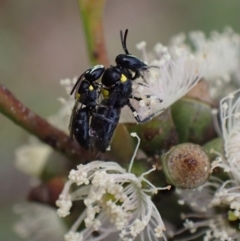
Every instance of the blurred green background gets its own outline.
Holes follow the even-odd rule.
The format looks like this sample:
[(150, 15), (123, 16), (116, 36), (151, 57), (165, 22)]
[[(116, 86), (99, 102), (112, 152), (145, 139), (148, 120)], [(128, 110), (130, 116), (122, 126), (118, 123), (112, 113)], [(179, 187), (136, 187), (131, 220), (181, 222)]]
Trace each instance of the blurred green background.
[[(57, 111), (60, 106), (57, 100), (58, 97), (66, 97), (65, 92), (59, 84), (59, 80), (65, 78), (72, 78), (79, 75), (89, 67), (89, 65), (83, 32), (83, 28), (80, 18), (76, 0), (0, 0), (0, 82), (8, 88), (24, 103), (40, 115), (45, 117)], [(202, 30), (207, 33), (214, 30), (222, 31), (225, 26), (230, 25), (236, 32), (240, 32), (240, 0), (213, 0), (209, 1), (177, 0), (110, 0), (106, 3), (104, 24), (107, 47), (111, 63), (113, 63), (115, 56), (122, 51), (119, 36), (119, 31), (128, 28), (130, 31), (128, 39), (128, 49), (134, 54), (138, 54), (134, 45), (142, 40), (147, 41), (149, 50), (156, 42), (160, 41), (166, 44), (171, 37), (180, 32), (188, 32), (192, 30)], [(0, 240), (20, 240), (12, 231), (12, 226), (16, 219), (12, 212), (12, 205), (24, 199), (29, 187), (28, 177), (14, 169), (14, 149), (25, 142), (28, 137), (27, 133), (0, 114), (0, 151), (1, 155), (0, 178), (1, 183), (0, 188), (1, 193), (0, 204)]]

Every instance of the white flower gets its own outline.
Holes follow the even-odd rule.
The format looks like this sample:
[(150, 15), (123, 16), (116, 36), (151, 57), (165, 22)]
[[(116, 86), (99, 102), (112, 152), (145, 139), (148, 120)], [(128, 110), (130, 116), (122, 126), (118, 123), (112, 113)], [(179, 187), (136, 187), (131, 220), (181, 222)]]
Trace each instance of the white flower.
[(209, 38), (206, 38), (205, 34), (199, 31), (191, 32), (189, 36), (191, 41), (194, 45), (196, 57), (200, 54), (205, 54), (206, 58), (209, 63), (209, 66), (204, 76), (207, 80), (211, 81), (215, 81), (220, 78), (224, 81), (229, 82), (230, 76), (237, 70), (240, 65), (239, 50), (240, 52), (240, 35), (235, 33), (232, 29), (228, 27), (221, 33), (214, 31), (211, 32)]
[(32, 137), (29, 141), (29, 143), (17, 148), (15, 152), (15, 164), (16, 168), (26, 174), (31, 176), (38, 177), (41, 173), (46, 163), (48, 158), (52, 151), (52, 149), (47, 145), (42, 143), (36, 139)]
[[(192, 223), (192, 227), (189, 226), (184, 228), (177, 233), (178, 234), (184, 231), (204, 227), (204, 232), (208, 230), (203, 240), (240, 240), (240, 234), (237, 229), (230, 227), (228, 222), (233, 221), (240, 221), (240, 216), (240, 149), (239, 145), (240, 141), (240, 90), (237, 90), (221, 100), (220, 103), (220, 119), (224, 144), (225, 156), (219, 156), (212, 164), (213, 168), (217, 167), (217, 166), (222, 168), (229, 174), (229, 180), (223, 181), (215, 177), (211, 177), (210, 180), (196, 190), (191, 192), (187, 191), (177, 191), (181, 198), (179, 204), (188, 203), (196, 213), (184, 215), (184, 218), (198, 218), (199, 220)], [(204, 235), (199, 231), (189, 240), (193, 240), (198, 236)], [(215, 207), (219, 208), (217, 214), (215, 209)], [(226, 219), (226, 215), (228, 215), (228, 219)]]
[[(210, 89), (210, 93), (212, 97), (217, 97), (226, 93), (229, 88), (229, 83), (232, 77), (232, 76), (236, 76), (239, 72), (240, 64), (240, 35), (236, 33), (229, 27), (226, 27), (222, 33), (213, 30), (208, 38), (202, 31), (192, 31), (189, 35), (189, 39), (193, 47), (192, 49), (186, 42), (186, 36), (182, 34), (182, 33), (172, 39), (170, 46), (177, 45), (185, 48), (192, 52), (193, 55), (197, 58), (201, 57), (201, 59), (203, 54), (208, 62), (208, 67), (204, 74), (204, 77), (209, 85)], [(240, 77), (237, 81), (240, 83)]]
[(52, 241), (63, 241), (63, 236), (66, 231), (66, 227), (62, 221), (57, 215), (55, 209), (48, 207), (48, 206), (35, 203), (22, 203), (14, 206), (14, 212), (19, 215), (21, 219), (14, 225), (14, 231), (22, 238), (26, 240), (33, 241), (51, 240)]
[[(227, 241), (238, 240), (240, 236), (238, 232), (235, 228), (231, 228), (226, 217), (226, 211), (224, 207), (220, 212), (223, 203), (214, 201), (216, 196), (216, 191), (220, 189), (223, 182), (219, 179), (215, 177), (211, 177), (210, 180), (200, 187), (194, 190), (177, 190), (177, 194), (180, 196), (179, 205), (187, 204), (191, 207), (194, 213), (182, 214), (182, 219), (184, 219), (183, 228), (174, 233), (176, 237), (184, 232), (189, 231), (190, 233), (187, 237), (187, 240), (195, 240), (202, 236), (204, 241), (216, 241), (218, 240), (223, 241)], [(215, 205), (220, 209), (216, 213)], [(184, 241), (185, 239), (175, 239), (179, 241)]]
[(73, 87), (77, 81), (78, 79), (79, 78), (75, 76), (73, 79), (65, 78), (67, 79), (61, 79), (60, 81), (60, 85), (61, 85), (65, 88), (67, 95), (70, 95), (70, 93)]
[[(186, 236), (188, 237), (184, 239), (177, 239), (175, 240), (182, 241), (189, 240), (193, 240), (193, 241), (199, 238), (199, 237), (203, 237), (202, 241), (228, 241), (239, 240), (239, 235), (237, 230), (233, 228), (232, 228), (228, 225), (226, 220), (222, 215), (218, 215), (216, 214), (213, 218), (213, 220), (208, 214), (204, 215), (193, 214), (189, 214), (184, 216), (187, 217), (184, 223), (184, 228), (183, 228), (176, 233), (174, 234), (177, 235), (184, 233), (182, 232), (190, 231), (190, 235)], [(196, 219), (193, 221), (189, 219), (188, 218), (192, 218)]]
[[(202, 77), (206, 68), (206, 62), (203, 55), (201, 59), (197, 59), (184, 48), (176, 47), (172, 49), (171, 54), (168, 50), (168, 48), (160, 44), (157, 44), (154, 50), (155, 58), (152, 53), (147, 54), (145, 50), (144, 45), (140, 45), (140, 49), (143, 53), (143, 60), (151, 66), (148, 70), (143, 73), (143, 79), (141, 78), (133, 81), (133, 96), (136, 98), (141, 98), (141, 101), (133, 100), (131, 101), (141, 119), (149, 118), (151, 116), (153, 117), (160, 114), (168, 108), (175, 102), (187, 94), (190, 90)], [(122, 117), (122, 122), (134, 122), (134, 118), (128, 113), (123, 113), (126, 115)]]
[(220, 105), (221, 121), (223, 137), (224, 141), (224, 145), (226, 160), (226, 164), (228, 164), (230, 168), (231, 173), (234, 177), (234, 178), (240, 185), (240, 148), (239, 144), (240, 140), (240, 90), (237, 90), (221, 100)]
[[(72, 170), (69, 175), (69, 180), (66, 184), (56, 204), (59, 208), (58, 213), (61, 217), (66, 216), (70, 211), (72, 201), (83, 200), (86, 208), (75, 222), (68, 233), (64, 236), (66, 241), (93, 241), (102, 240), (112, 234), (115, 234), (115, 240), (133, 240), (138, 236), (142, 241), (144, 236), (148, 240), (157, 240), (162, 237), (166, 240), (164, 233), (165, 227), (158, 211), (151, 199), (151, 195), (164, 188), (157, 188), (144, 177), (155, 169), (155, 167), (147, 172), (138, 177), (131, 172), (133, 161), (140, 143), (139, 142), (129, 166), (128, 172), (115, 162), (94, 161), (85, 165), (79, 165), (76, 170)], [(83, 222), (86, 227), (80, 231), (78, 231)], [(75, 191), (71, 192), (70, 189), (75, 184)], [(98, 235), (93, 235), (94, 230)]]
[(225, 157), (219, 157), (217, 165), (223, 168), (229, 172), (230, 180), (224, 182), (215, 194), (214, 198), (212, 202), (216, 205), (224, 205), (229, 207), (234, 213), (237, 219), (240, 219), (240, 181), (240, 145), (239, 147), (240, 139), (240, 90), (237, 90), (221, 100), (220, 103), (220, 118), (222, 128), (222, 132), (224, 143)]

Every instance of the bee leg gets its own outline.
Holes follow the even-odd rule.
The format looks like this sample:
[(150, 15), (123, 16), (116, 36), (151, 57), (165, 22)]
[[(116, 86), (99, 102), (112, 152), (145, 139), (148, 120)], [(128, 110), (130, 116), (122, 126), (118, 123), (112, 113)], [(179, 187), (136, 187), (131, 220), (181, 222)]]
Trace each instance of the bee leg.
[(98, 107), (109, 109), (111, 108), (111, 106), (101, 105), (103, 104), (97, 104)]
[(150, 115), (144, 119), (137, 123), (143, 124), (141, 123), (145, 123), (151, 120), (159, 114), (163, 112), (165, 109), (166, 108), (162, 109)]
[(141, 76), (142, 77), (139, 70), (137, 70), (136, 69), (135, 74), (131, 79), (132, 80), (134, 80), (140, 77)]
[[(93, 111), (92, 115), (106, 121), (110, 123), (114, 123), (114, 121), (110, 120), (104, 116), (100, 114), (94, 113)], [(105, 107), (105, 106), (104, 105), (104, 107)], [(106, 108), (107, 108), (107, 107), (106, 106)]]
[(138, 123), (145, 123), (147, 121), (143, 122), (142, 121), (139, 116), (136, 110), (132, 105), (130, 102), (130, 100), (127, 104), (131, 110), (135, 119)]
[(162, 109), (150, 115), (144, 119), (142, 121), (140, 118), (137, 111), (136, 110), (129, 101), (127, 104), (131, 110), (136, 121), (140, 124), (146, 123), (147, 122), (151, 120), (157, 115), (164, 111), (166, 109)]
[[(134, 99), (138, 101), (141, 101), (143, 99), (139, 97), (130, 96), (129, 98)], [(151, 98), (151, 95), (145, 95), (146, 98)], [(160, 103), (164, 100), (157, 98), (158, 99)]]

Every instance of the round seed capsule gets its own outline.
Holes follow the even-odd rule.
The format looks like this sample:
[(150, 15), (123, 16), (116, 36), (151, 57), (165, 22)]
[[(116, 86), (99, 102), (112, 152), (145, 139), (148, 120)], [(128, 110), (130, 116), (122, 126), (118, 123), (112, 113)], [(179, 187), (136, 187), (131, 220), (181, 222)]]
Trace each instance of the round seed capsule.
[(164, 155), (162, 159), (163, 169), (166, 176), (169, 182), (173, 185), (180, 188), (187, 189), (195, 188), (206, 182), (210, 175), (211, 171), (210, 162), (209, 158), (207, 154), (199, 145), (189, 143), (185, 143), (174, 147), (169, 152)]

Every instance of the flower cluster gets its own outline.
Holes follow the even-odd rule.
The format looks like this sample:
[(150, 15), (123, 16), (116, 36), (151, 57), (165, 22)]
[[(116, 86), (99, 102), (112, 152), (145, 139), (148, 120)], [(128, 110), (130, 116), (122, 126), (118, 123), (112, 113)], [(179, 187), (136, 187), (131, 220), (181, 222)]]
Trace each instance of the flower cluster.
[[(180, 198), (178, 202), (180, 206), (185, 204), (189, 205), (194, 212), (192, 213), (182, 214), (182, 219), (185, 220), (183, 228), (174, 233), (174, 236), (178, 236), (183, 234), (184, 232), (189, 231), (188, 240), (195, 240), (202, 236), (204, 241), (213, 241), (218, 240), (225, 241), (236, 240), (239, 236), (238, 231), (234, 228), (230, 226), (228, 220), (225, 218), (226, 214), (224, 209), (220, 212), (216, 211), (215, 207), (217, 207), (221, 210), (222, 205), (213, 202), (216, 191), (220, 188), (222, 184), (222, 180), (215, 177), (211, 177), (210, 180), (200, 187), (194, 190), (177, 190), (177, 193)], [(184, 239), (176, 239), (182, 241), (186, 239)]]
[[(187, 39), (185, 34), (181, 33), (173, 38), (170, 44), (170, 48), (176, 45), (185, 48), (193, 54), (197, 58), (202, 58), (202, 55), (204, 55), (208, 63), (208, 67), (204, 74), (204, 78), (209, 85), (209, 89), (210, 93), (213, 97), (223, 97), (228, 91), (232, 91), (229, 84), (233, 77), (234, 77), (239, 86), (240, 80), (239, 70), (240, 64), (240, 35), (234, 32), (230, 27), (226, 27), (222, 33), (213, 30), (208, 38), (202, 31), (193, 31), (189, 33), (189, 38)], [(190, 41), (191, 45), (188, 44), (186, 40)]]
[[(53, 210), (48, 208), (44, 210), (43, 206), (35, 205), (18, 208), (17, 212), (22, 215), (23, 219), (15, 228), (23, 237), (34, 240), (48, 239), (60, 241), (64, 234), (65, 241), (82, 241), (121, 240), (125, 241), (140, 240), (166, 240), (170, 232), (166, 227), (157, 208), (151, 198), (159, 190), (167, 189), (171, 187), (158, 188), (146, 179), (146, 175), (154, 171), (155, 167), (137, 176), (131, 172), (136, 153), (139, 144), (130, 162), (128, 171), (115, 162), (93, 161), (87, 164), (79, 164), (77, 168), (70, 171), (68, 179), (56, 204), (58, 208), (57, 215), (63, 217), (70, 216), (70, 220), (79, 214), (74, 213), (78, 207), (80, 214), (76, 219), (68, 232), (62, 219), (57, 219)], [(141, 72), (141, 77), (132, 82), (133, 94), (130, 100), (141, 120), (150, 119), (160, 114), (185, 95), (201, 80), (206, 81), (209, 86), (211, 96), (218, 98), (228, 93), (233, 87), (233, 80), (237, 86), (240, 82), (240, 36), (227, 27), (222, 33), (212, 32), (208, 38), (200, 31), (190, 32), (188, 40), (184, 34), (174, 37), (168, 46), (157, 44), (152, 52), (146, 52), (146, 42), (142, 42), (136, 46), (142, 53), (143, 59), (149, 66), (148, 70)], [(222, 99), (220, 103), (220, 123), (224, 145), (225, 155), (218, 154), (217, 160), (212, 162), (212, 170), (217, 167), (223, 169), (226, 175), (225, 179), (219, 178), (213, 176), (201, 186), (193, 190), (184, 190), (176, 189), (179, 205), (187, 204), (194, 212), (182, 215), (185, 220), (183, 229), (171, 233), (179, 237), (190, 230), (190, 234), (179, 240), (194, 240), (201, 236), (204, 241), (226, 241), (239, 240), (240, 235), (237, 229), (230, 226), (230, 222), (240, 223), (240, 120), (240, 89)], [(39, 177), (52, 151), (49, 147), (35, 140), (19, 148), (16, 152), (17, 159), (16, 166), (25, 173), (35, 177)], [(75, 102), (74, 97), (70, 96), (67, 100), (60, 97), (60, 101), (63, 105), (57, 114), (50, 117), (49, 121), (62, 130), (68, 132), (69, 119)], [(128, 106), (121, 112), (121, 122), (136, 122)], [(61, 80), (61, 85), (65, 87), (68, 95), (78, 78)], [(53, 227), (47, 226), (48, 222), (53, 216)], [(161, 125), (156, 135), (161, 133)], [(28, 164), (35, 160), (35, 165)], [(57, 234), (51, 237), (50, 232)], [(35, 221), (31, 222), (31, 216)], [(38, 228), (42, 232), (37, 232)]]
[(240, 174), (239, 176), (240, 170), (240, 149), (239, 145), (240, 137), (240, 90), (237, 90), (221, 100), (220, 105), (221, 121), (224, 143), (225, 157), (220, 158), (220, 165), (228, 172), (231, 179), (223, 183), (216, 193), (213, 202), (216, 206), (222, 204), (228, 206), (232, 210), (236, 220), (240, 219)]
[[(213, 168), (220, 167), (229, 175), (229, 179), (226, 181), (213, 177), (206, 183), (194, 191), (183, 191), (179, 190), (178, 194), (181, 198), (178, 203), (182, 205), (186, 203), (190, 205), (197, 213), (185, 215), (183, 219), (198, 218), (203, 221), (191, 222), (191, 225), (186, 225), (183, 229), (176, 233), (178, 235), (184, 231), (188, 230), (191, 232), (196, 234), (191, 236), (190, 240), (194, 240), (198, 236), (204, 235), (202, 232), (196, 232), (198, 228), (203, 228), (206, 233), (203, 240), (238, 240), (239, 236), (238, 231), (230, 226), (228, 222), (236, 222), (240, 223), (240, 178), (239, 173), (240, 149), (239, 145), (240, 135), (240, 90), (237, 90), (221, 100), (220, 103), (220, 120), (222, 129), (222, 133), (224, 142), (225, 156), (220, 155), (212, 164)], [(221, 211), (216, 212), (215, 207), (218, 207)], [(227, 215), (227, 219), (223, 218)], [(189, 224), (188, 220), (185, 224)]]
[[(17, 160), (15, 163), (16, 168), (30, 176), (38, 177), (41, 173), (47, 161), (47, 159), (52, 151), (52, 150), (48, 145), (44, 144), (37, 140), (33, 138), (29, 138), (29, 144), (26, 144), (20, 147), (19, 147), (15, 150), (15, 154), (17, 158)], [(34, 160), (34, 164), (33, 166), (33, 162)]]
[(40, 241), (45, 240), (58, 241), (63, 240), (62, 237), (66, 231), (66, 227), (64, 223), (59, 218), (56, 213), (56, 210), (45, 205), (36, 203), (21, 203), (14, 206), (14, 213), (20, 215), (21, 219), (14, 225), (14, 230), (22, 239), (32, 241)]
[[(167, 47), (159, 43), (155, 47), (153, 53), (147, 53), (145, 48), (146, 46), (145, 42), (142, 42), (137, 45), (138, 49), (142, 51), (143, 60), (151, 67), (143, 74), (142, 78), (133, 81), (133, 96), (141, 99), (141, 101), (132, 100), (132, 103), (142, 120), (150, 116), (155, 116), (160, 114), (181, 98), (187, 94), (198, 82), (202, 78), (207, 67), (207, 63), (203, 54), (201, 58), (196, 58), (184, 48), (175, 46), (170, 52)], [(125, 113), (123, 122), (134, 122), (134, 119), (130, 115)]]
[[(151, 195), (157, 193), (158, 190), (167, 189), (171, 187), (161, 188), (157, 188), (144, 177), (155, 169), (155, 167), (138, 177), (131, 172), (131, 169), (135, 155), (133, 156), (128, 171), (122, 168), (119, 164), (112, 162), (94, 161), (85, 165), (79, 165), (76, 170), (71, 170), (69, 174), (69, 178), (56, 204), (59, 208), (57, 212), (60, 217), (64, 217), (70, 214), (70, 209), (73, 205), (72, 201), (83, 200), (86, 208), (75, 222), (68, 233), (64, 236), (66, 241), (96, 240), (100, 240), (112, 234), (117, 235), (117, 239), (121, 238), (122, 240), (127, 241), (134, 240), (139, 234), (142, 241), (144, 237), (148, 240), (156, 240), (162, 237), (166, 240), (164, 233), (165, 227), (158, 211), (151, 199)], [(82, 223), (85, 223), (85, 229), (78, 231)], [(77, 188), (71, 192), (71, 187), (75, 184)], [(98, 233), (97, 237), (93, 235), (94, 231)]]

